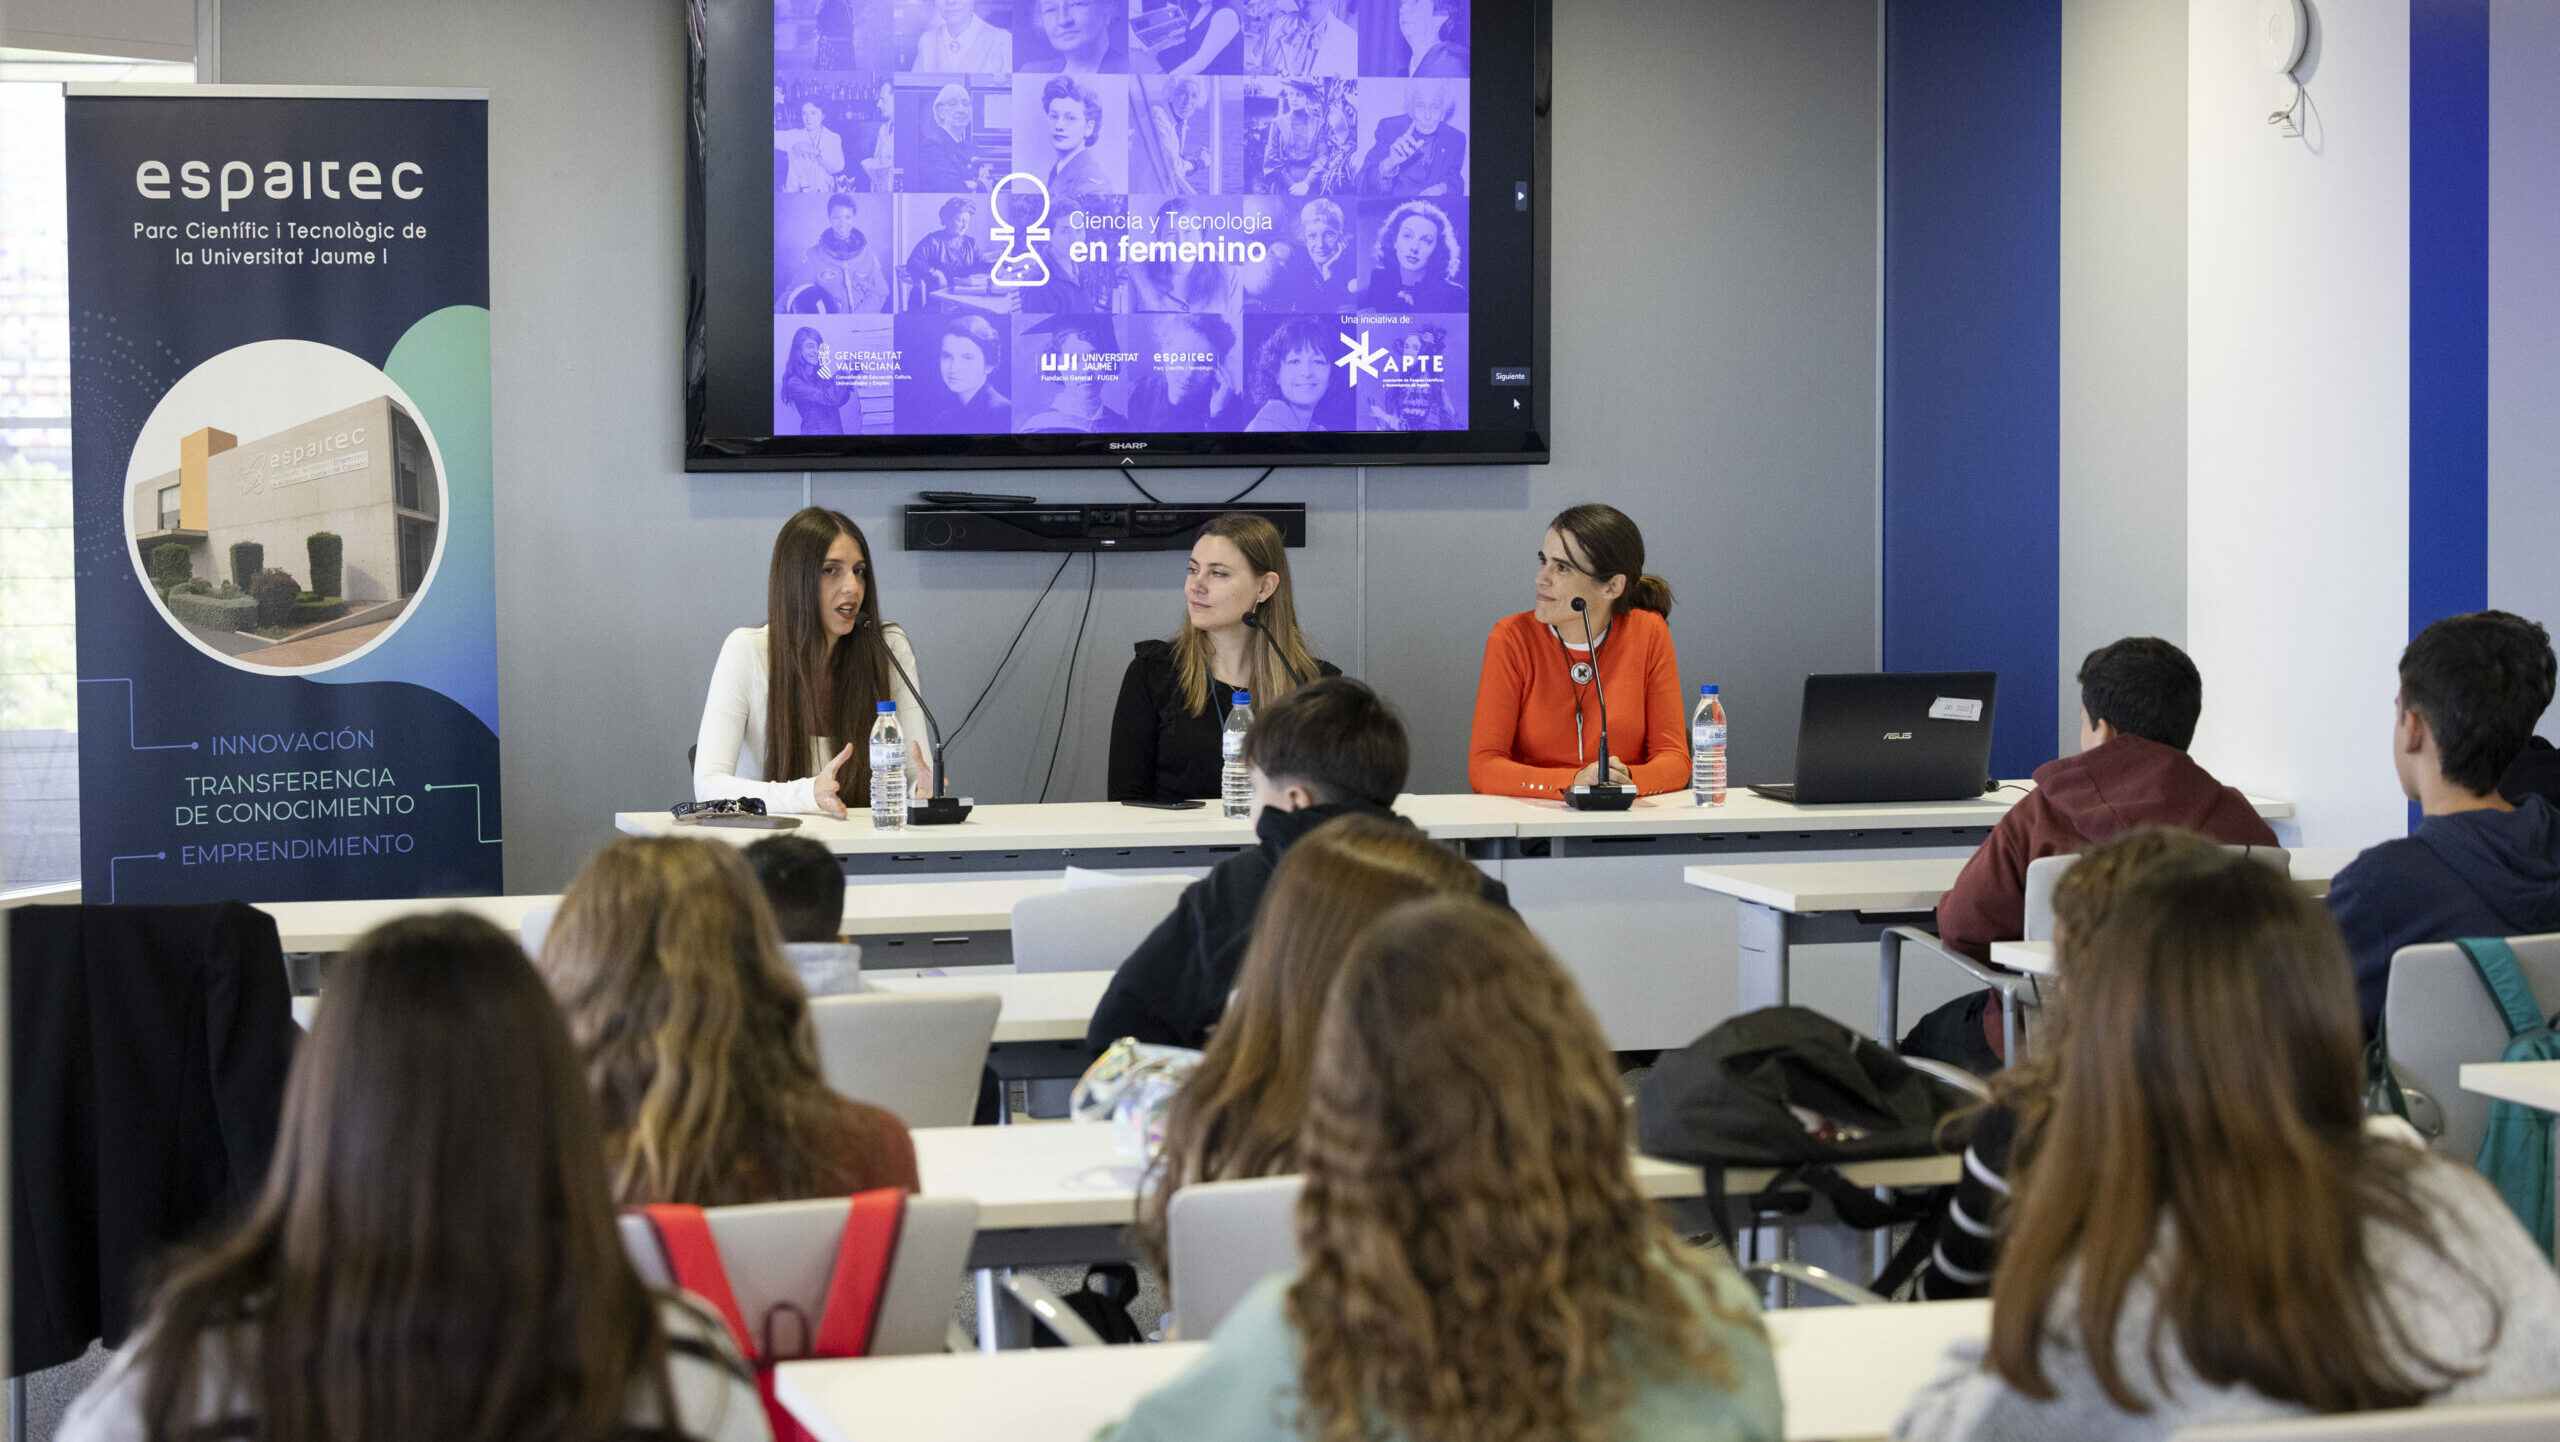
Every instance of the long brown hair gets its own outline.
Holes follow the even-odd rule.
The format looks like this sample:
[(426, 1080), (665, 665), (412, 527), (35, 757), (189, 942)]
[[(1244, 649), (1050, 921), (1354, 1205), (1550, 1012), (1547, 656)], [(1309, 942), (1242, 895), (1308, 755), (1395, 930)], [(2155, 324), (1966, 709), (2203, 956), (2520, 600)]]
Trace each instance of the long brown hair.
[(1515, 916), (1471, 898), (1408, 902), (1372, 924), (1345, 958), (1323, 1014), (1299, 1159), (1306, 1180), (1297, 1218), (1303, 1273), (1288, 1295), (1288, 1317), (1304, 1343), (1300, 1382), (1309, 1434), (1321, 1442), (1361, 1442), (1384, 1431), (1420, 1442), (1593, 1442), (1612, 1435), (1640, 1373), (1698, 1375), (1731, 1390), (1742, 1373), (1706, 1318), (1748, 1325), (1751, 1314), (1718, 1301), (1710, 1283), (1721, 1262), (1680, 1248), (1634, 1183), (1625, 1107), (1609, 1053), (1572, 980)]
[[(2001, 1261), (1995, 1275), (1988, 1366), (2028, 1397), (2053, 1397), (2041, 1350), (2058, 1336), (2089, 1363), (2111, 1402), (2128, 1413), (2148, 1410), (2119, 1365), (2118, 1330), (2132, 1288), (2156, 1285), (2158, 1329), (2148, 1341), (2155, 1380), (2166, 1386), (2161, 1336), (2171, 1338), (2208, 1386), (2240, 1386), (2323, 1413), (2412, 1406), (2467, 1374), (2434, 1358), (2383, 1305), (2373, 1245), (2376, 1224), (2398, 1230), (2458, 1269), (2412, 1191), (2422, 1151), (2365, 1133), (2360, 1096), (2361, 1034), (2349, 960), (2333, 922), (2270, 866), (2202, 843), (2172, 848), (2136, 835), (2095, 849), (2079, 868), (2107, 865), (2114, 850), (2157, 846), (2164, 854), (2122, 882), (2095, 923), (2075, 918), (2063, 932), (2065, 1006), (2044, 1066), (2042, 1117), (2023, 1131)], [(2052, 1315), (2066, 1284), (2077, 1287), (2072, 1313)]]
[(1667, 616), (1673, 605), (1672, 589), (1665, 578), (1644, 572), (1645, 548), (1641, 532), (1634, 521), (1616, 508), (1599, 502), (1570, 507), (1550, 520), (1550, 528), (1562, 534), (1568, 550), (1581, 553), (1567, 558), (1602, 585), (1615, 576), (1626, 576), (1628, 584), (1612, 605), (1612, 616), (1623, 615), (1632, 609), (1648, 610)]
[[(880, 701), (895, 699), (880, 610), (879, 579), (862, 529), (840, 512), (812, 506), (790, 516), (776, 537), (769, 566), (767, 611), (768, 687), (763, 757), (766, 781), (789, 781), (813, 775), (812, 740), (820, 735), (832, 738), (837, 747), (853, 744), (853, 755), (838, 772), (838, 795), (858, 810), (869, 795), (868, 735)], [(854, 631), (831, 646), (820, 615), (821, 571), (828, 551), (838, 536), (851, 536), (860, 551), (864, 590)]]
[(1169, 1105), (1163, 1150), (1141, 1202), (1137, 1234), (1139, 1250), (1162, 1276), (1167, 1274), (1166, 1213), (1172, 1194), (1187, 1183), (1284, 1174), (1294, 1169), (1319, 1019), (1338, 964), (1363, 926), (1401, 902), (1435, 895), (1478, 895), (1484, 880), (1478, 869), (1409, 825), (1355, 813), (1327, 822), (1289, 847), (1261, 901), (1231, 1001), (1199, 1067)]
[(449, 912), (389, 922), (364, 936), (333, 970), (328, 997), (290, 1072), (277, 1147), (258, 1202), (238, 1229), (167, 1276), (138, 1343), (147, 1434), (156, 1439), (207, 1435), (206, 1398), (239, 1398), (253, 1436), (278, 1442), (360, 1437), (379, 1442), (602, 1438), (615, 1429), (639, 1384), (653, 1390), (661, 1418), (675, 1419), (664, 1327), (619, 1242), (594, 1116), (557, 1009), (514, 941), (481, 918)]
[[(1200, 534), (1225, 538), (1237, 547), (1254, 578), (1275, 573), (1280, 580), (1272, 595), (1254, 608), (1266, 633), (1276, 642), (1298, 675), (1312, 682), (1318, 669), (1300, 629), (1294, 607), (1293, 590), (1282, 534), (1268, 519), (1248, 513), (1228, 513), (1209, 522)], [(1168, 640), (1173, 653), (1175, 689), (1192, 715), (1209, 714), (1213, 708), (1212, 683), (1213, 648), (1209, 636), (1192, 624), (1187, 607), (1177, 632)], [(1269, 645), (1256, 637), (1248, 647), (1250, 675), (1242, 680), (1259, 707), (1295, 688), (1287, 668), (1272, 663)]]
[(722, 1205), (826, 1195), (842, 1148), (832, 1137), (843, 1105), (824, 1087), (805, 990), (781, 957), (778, 930), (748, 868), (731, 846), (689, 838), (621, 838), (600, 851), (571, 882), (543, 946), (540, 967), (562, 1008), (603, 1117), (603, 1148), (617, 1201)]

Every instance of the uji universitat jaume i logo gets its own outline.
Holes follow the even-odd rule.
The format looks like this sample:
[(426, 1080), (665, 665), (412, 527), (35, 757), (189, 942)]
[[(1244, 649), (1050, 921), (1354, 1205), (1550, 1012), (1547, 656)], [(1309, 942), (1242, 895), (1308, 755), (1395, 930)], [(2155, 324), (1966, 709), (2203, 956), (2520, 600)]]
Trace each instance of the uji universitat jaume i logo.
[(1354, 375), (1365, 374), (1374, 381), (1380, 378), (1378, 363), (1388, 358), (1390, 353), (1384, 349), (1372, 349), (1369, 342), (1369, 332), (1364, 329), (1356, 339), (1350, 334), (1342, 334), (1338, 337), (1346, 347), (1346, 354), (1336, 361), (1336, 365), (1351, 370)]

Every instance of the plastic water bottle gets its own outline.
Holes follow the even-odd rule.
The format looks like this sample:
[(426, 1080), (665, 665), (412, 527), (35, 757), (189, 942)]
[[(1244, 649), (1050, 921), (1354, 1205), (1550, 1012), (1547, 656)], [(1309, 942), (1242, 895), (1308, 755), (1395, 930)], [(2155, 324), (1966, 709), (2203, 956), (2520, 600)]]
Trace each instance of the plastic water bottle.
[(871, 818), (876, 831), (902, 831), (908, 823), (908, 784), (904, 738), (897, 720), (895, 702), (883, 701), (877, 703), (877, 715), (869, 740)]
[(1222, 814), (1229, 819), (1241, 819), (1249, 814), (1251, 803), (1251, 786), (1249, 772), (1243, 753), (1245, 739), (1253, 721), (1250, 692), (1240, 690), (1232, 693), (1231, 706), (1222, 730)]
[(1692, 787), (1695, 804), (1699, 806), (1719, 806), (1725, 803), (1727, 790), (1727, 717), (1716, 685), (1701, 686), (1700, 699), (1692, 719)]

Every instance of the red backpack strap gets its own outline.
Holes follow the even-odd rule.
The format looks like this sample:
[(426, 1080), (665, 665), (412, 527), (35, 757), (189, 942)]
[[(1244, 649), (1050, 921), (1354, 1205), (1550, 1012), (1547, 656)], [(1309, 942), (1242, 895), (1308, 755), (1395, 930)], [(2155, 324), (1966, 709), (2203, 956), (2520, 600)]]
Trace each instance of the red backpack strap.
[(844, 1230), (817, 1331), (812, 1355), (829, 1359), (866, 1356), (877, 1321), (878, 1307), (895, 1254), (903, 1216), (904, 1194), (894, 1187), (860, 1193), (850, 1198)]
[(758, 1350), (747, 1328), (703, 1209), (693, 1205), (653, 1204), (637, 1208), (654, 1229), (677, 1286), (713, 1304), (725, 1322), (740, 1353), (751, 1365), (758, 1360)]

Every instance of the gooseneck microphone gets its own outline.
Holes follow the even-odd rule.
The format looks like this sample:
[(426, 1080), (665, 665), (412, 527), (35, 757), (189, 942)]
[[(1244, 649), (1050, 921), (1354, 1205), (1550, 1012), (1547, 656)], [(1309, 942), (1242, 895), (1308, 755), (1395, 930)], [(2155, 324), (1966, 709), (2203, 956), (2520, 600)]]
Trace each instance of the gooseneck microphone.
[[(909, 825), (956, 824), (966, 819), (973, 807), (968, 803), (948, 796), (943, 742), (938, 723), (912, 677), (899, 659), (894, 649), (887, 646), (884, 633), (881, 637), (881, 648), (910, 694), (916, 699), (928, 725), (933, 779), (933, 795), (920, 804), (910, 797)], [(863, 616), (857, 624), (856, 630), (876, 627), (875, 617)]]
[(1256, 610), (1247, 610), (1242, 623), (1259, 634), (1270, 649), (1271, 653), (1291, 679), (1293, 686), (1306, 685), (1305, 679), (1292, 664), (1272, 633), (1266, 628)]
[(1610, 760), (1605, 690), (1601, 681), (1595, 640), (1590, 627), (1588, 609), (1584, 598), (1576, 597), (1570, 601), (1571, 608), (1581, 618), (1591, 670), (1593, 691), (1600, 711), (1597, 779), (1585, 787), (1566, 791), (1567, 803), (1577, 809), (1606, 810), (1627, 810), (1635, 800), (1636, 787), (1609, 781)]

